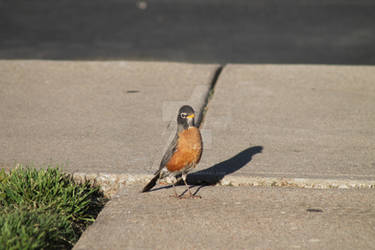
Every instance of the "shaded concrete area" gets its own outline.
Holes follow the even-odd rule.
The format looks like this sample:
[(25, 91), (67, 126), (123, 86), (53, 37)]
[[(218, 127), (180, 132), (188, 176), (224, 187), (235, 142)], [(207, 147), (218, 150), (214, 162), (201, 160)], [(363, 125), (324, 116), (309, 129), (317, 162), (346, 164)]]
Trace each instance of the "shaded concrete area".
[(211, 83), (217, 69), (216, 65), (205, 65), (170, 63), (124, 62), (21, 61), (0, 61), (0, 167), (10, 167), (17, 163), (63, 165), (64, 170), (71, 172), (81, 172), (86, 174), (103, 173), (150, 174), (157, 169), (161, 158), (171, 136), (175, 135), (176, 117), (179, 108), (184, 104), (190, 104), (196, 109), (198, 118), (204, 106)]
[[(200, 188), (198, 193), (204, 198), (193, 200), (178, 200), (168, 196), (173, 193), (171, 189), (154, 192), (140, 194), (141, 185), (134, 185), (125, 189), (109, 202), (97, 219), (97, 221), (84, 232), (74, 249), (206, 249), (372, 249), (375, 243), (374, 235), (375, 231), (375, 190), (318, 190), (306, 189), (272, 188), (228, 187), (218, 186)], [(183, 191), (185, 187), (179, 187), (179, 192)]]
[(0, 59), (63, 59), (106, 60), (115, 59), (173, 61), (201, 63), (236, 63), (351, 64), (375, 64), (375, 14), (375, 2), (370, 0), (351, 1), (347, 0), (332, 0), (306, 1), (292, 0), (280, 1), (266, 0), (244, 1), (212, 0), (208, 1), (188, 0), (179, 1), (169, 0), (109, 0), (51, 1), (35, 0), (31, 1), (21, 0), (16, 1), (0, 0)]
[(252, 176), (290, 178), (367, 180), (375, 180), (375, 84), (375, 68), (371, 66), (355, 67), (351, 66), (255, 65), (228, 65), (224, 69), (215, 87), (215, 92), (209, 104), (203, 128), (211, 133), (211, 141), (207, 141), (200, 165), (200, 170), (193, 175), (204, 175), (216, 176), (218, 181), (228, 176)]

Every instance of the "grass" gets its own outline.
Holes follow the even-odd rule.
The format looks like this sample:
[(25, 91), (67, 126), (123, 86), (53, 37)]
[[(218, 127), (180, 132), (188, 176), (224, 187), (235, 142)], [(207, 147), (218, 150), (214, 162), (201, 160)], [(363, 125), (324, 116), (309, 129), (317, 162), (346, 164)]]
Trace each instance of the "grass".
[(71, 176), (63, 173), (57, 168), (49, 168), (45, 170), (40, 170), (22, 167), (19, 167), (8, 173), (3, 170), (0, 171), (0, 243), (1, 249), (71, 249), (73, 245), (79, 238), (85, 228), (94, 221), (97, 215), (104, 205), (105, 200), (98, 187), (95, 187), (88, 182), (80, 184), (74, 182)]

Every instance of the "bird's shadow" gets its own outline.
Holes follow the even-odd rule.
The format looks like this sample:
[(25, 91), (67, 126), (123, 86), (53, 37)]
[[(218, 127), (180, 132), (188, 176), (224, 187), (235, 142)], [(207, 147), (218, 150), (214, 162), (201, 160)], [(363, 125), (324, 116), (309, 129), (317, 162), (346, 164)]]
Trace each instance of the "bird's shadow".
[(215, 184), (219, 182), (226, 176), (237, 171), (243, 167), (252, 160), (253, 156), (263, 151), (263, 146), (254, 146), (246, 149), (226, 160), (216, 164), (213, 166), (203, 170), (192, 173), (187, 176), (187, 182), (194, 185), (201, 184), (206, 184), (211, 185)]
[[(196, 186), (200, 186), (194, 193), (194, 195), (200, 190), (202, 186), (209, 185), (213, 185), (219, 182), (227, 175), (233, 173), (237, 171), (243, 167), (252, 160), (253, 156), (259, 153), (262, 153), (263, 147), (261, 146), (254, 146), (246, 149), (226, 160), (216, 164), (206, 169), (192, 173), (187, 176), (187, 183), (192, 187)], [(173, 186), (171, 185), (157, 188), (151, 191), (154, 191), (166, 188), (170, 188)], [(182, 182), (181, 178), (177, 185), (184, 185), (183, 180)], [(187, 191), (186, 190), (182, 195)]]

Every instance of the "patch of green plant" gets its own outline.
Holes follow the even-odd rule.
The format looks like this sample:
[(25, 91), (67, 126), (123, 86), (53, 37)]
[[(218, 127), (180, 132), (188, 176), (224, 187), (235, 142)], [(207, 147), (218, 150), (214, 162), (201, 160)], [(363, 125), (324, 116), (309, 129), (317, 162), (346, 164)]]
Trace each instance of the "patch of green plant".
[(92, 223), (104, 205), (105, 200), (98, 187), (95, 187), (88, 182), (80, 184), (74, 182), (71, 176), (63, 173), (57, 168), (39, 169), (41, 170), (19, 167), (7, 174), (4, 170), (0, 171), (0, 246), (4, 249), (68, 249), (72, 247), (88, 224)]

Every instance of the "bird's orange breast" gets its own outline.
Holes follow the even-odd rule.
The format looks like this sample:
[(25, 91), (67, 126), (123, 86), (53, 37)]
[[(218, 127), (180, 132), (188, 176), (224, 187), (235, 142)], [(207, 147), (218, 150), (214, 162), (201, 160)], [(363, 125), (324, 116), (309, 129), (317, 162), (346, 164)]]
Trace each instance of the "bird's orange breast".
[(202, 151), (202, 144), (201, 135), (198, 128), (194, 127), (191, 127), (179, 133), (178, 138), (177, 147), (176, 151), (166, 165), (167, 169), (172, 172), (176, 171), (180, 171), (187, 167), (191, 167), (198, 163), (200, 159)]

